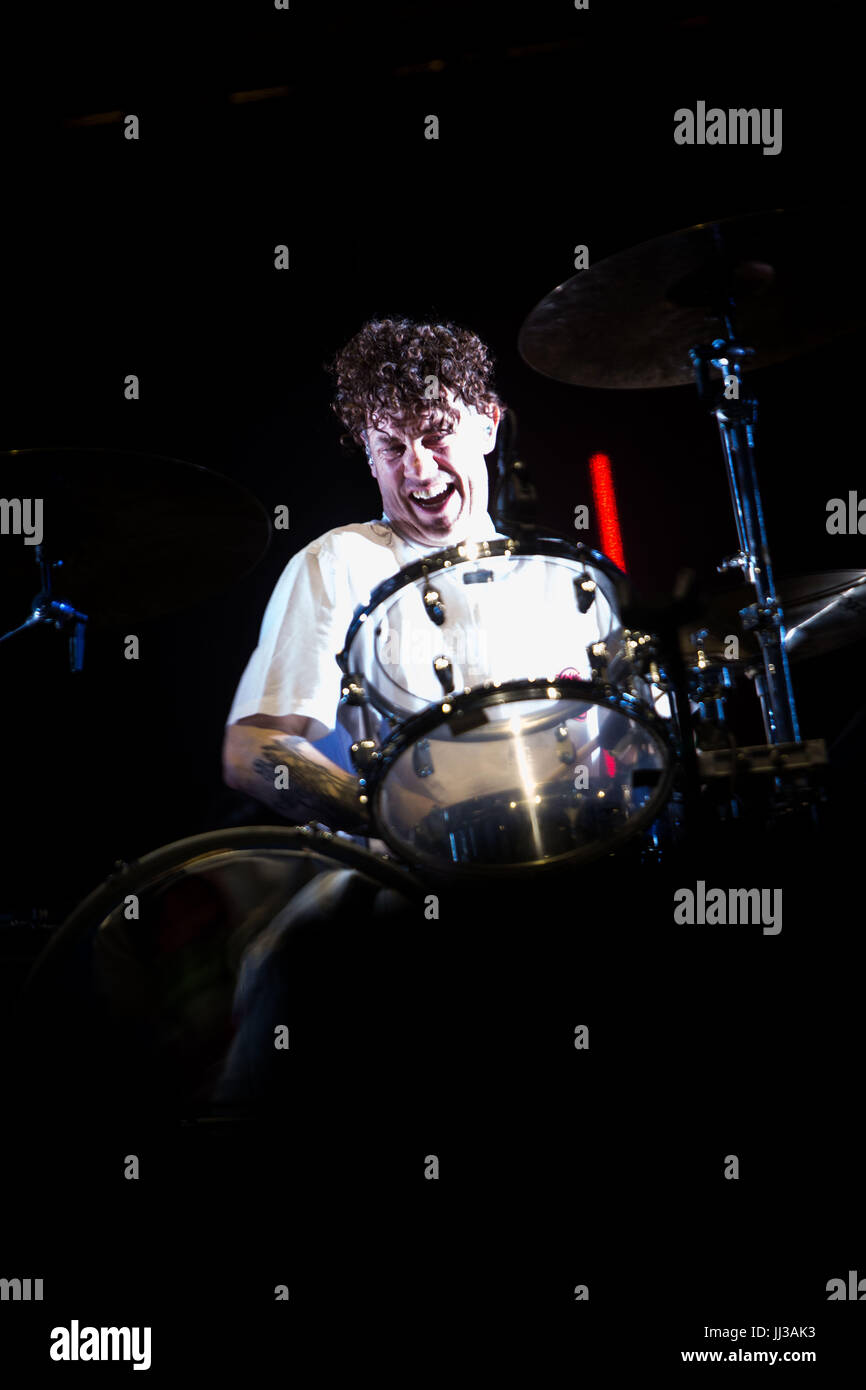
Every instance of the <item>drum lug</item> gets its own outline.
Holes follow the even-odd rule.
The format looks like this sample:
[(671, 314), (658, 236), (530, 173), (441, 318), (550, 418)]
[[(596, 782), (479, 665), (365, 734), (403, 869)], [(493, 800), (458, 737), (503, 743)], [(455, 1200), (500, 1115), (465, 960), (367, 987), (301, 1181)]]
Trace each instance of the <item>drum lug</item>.
[(452, 663), (446, 655), (441, 655), (434, 658), (433, 665), (434, 671), (444, 694), (451, 694), (454, 689), (454, 680)]
[(596, 583), (586, 572), (583, 576), (574, 579), (574, 589), (578, 608), (581, 614), (587, 613), (596, 596)]
[(365, 774), (380, 756), (378, 747), (374, 740), (367, 739), (351, 744), (350, 754), (354, 767), (359, 774)]
[(568, 728), (564, 725), (560, 725), (555, 732), (555, 737), (557, 741), (563, 745), (558, 755), (559, 761), (567, 765), (572, 765), (576, 760), (575, 752), (571, 742)]
[(438, 626), (444, 625), (445, 617), (445, 612), (439, 592), (427, 583), (423, 593), (423, 600), (427, 616)]
[(593, 676), (605, 679), (610, 658), (610, 654), (605, 642), (601, 641), (588, 645), (587, 650), (588, 659)]
[(420, 739), (415, 744), (412, 751), (413, 768), (417, 776), (422, 777), (430, 776), (434, 770), (430, 754), (430, 744), (428, 739)]
[(362, 678), (359, 673), (353, 672), (347, 674), (341, 689), (341, 705), (359, 706), (366, 703), (367, 697)]

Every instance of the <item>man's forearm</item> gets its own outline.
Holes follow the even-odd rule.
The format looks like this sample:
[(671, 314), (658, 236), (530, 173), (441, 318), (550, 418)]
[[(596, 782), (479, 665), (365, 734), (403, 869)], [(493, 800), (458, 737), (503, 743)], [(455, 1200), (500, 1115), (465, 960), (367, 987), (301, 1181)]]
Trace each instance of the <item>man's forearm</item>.
[(359, 800), (358, 782), (300, 736), (247, 725), (233, 725), (227, 730), (224, 748), (224, 774), (229, 785), (264, 803), (293, 822), (319, 821), (333, 829), (364, 836), (370, 833), (369, 818)]

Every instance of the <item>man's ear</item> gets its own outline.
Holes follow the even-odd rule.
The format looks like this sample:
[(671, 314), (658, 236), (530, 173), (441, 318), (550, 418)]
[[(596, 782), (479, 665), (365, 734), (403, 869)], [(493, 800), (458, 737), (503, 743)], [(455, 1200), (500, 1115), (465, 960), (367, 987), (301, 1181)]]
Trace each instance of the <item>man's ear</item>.
[(484, 416), (485, 435), (487, 436), (483, 451), (485, 455), (491, 451), (495, 446), (498, 429), (502, 416), (502, 412), (499, 406), (494, 404), (489, 415)]

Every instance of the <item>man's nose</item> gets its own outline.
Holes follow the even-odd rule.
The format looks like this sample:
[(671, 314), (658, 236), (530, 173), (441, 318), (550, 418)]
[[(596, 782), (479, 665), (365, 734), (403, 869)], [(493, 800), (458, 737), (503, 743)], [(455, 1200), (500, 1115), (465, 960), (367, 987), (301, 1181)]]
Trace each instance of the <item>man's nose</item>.
[(409, 445), (404, 464), (405, 474), (412, 479), (423, 479), (435, 476), (438, 471), (438, 465), (431, 451), (418, 441)]

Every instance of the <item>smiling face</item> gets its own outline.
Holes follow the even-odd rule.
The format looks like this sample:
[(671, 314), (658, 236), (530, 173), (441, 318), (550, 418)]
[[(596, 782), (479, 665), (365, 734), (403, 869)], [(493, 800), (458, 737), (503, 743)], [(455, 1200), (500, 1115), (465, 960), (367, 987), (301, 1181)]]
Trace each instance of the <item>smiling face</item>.
[(382, 419), (375, 425), (368, 415), (366, 435), (370, 468), (379, 486), (385, 513), (401, 538), (429, 547), (443, 547), (470, 536), (474, 526), (486, 518), (488, 499), (488, 480), (485, 456), (494, 447), (501, 411), (493, 404), (490, 415), (482, 414), (454, 397), (449, 390), (448, 399), (460, 413), (455, 426), (439, 425), (435, 409), (423, 420)]

